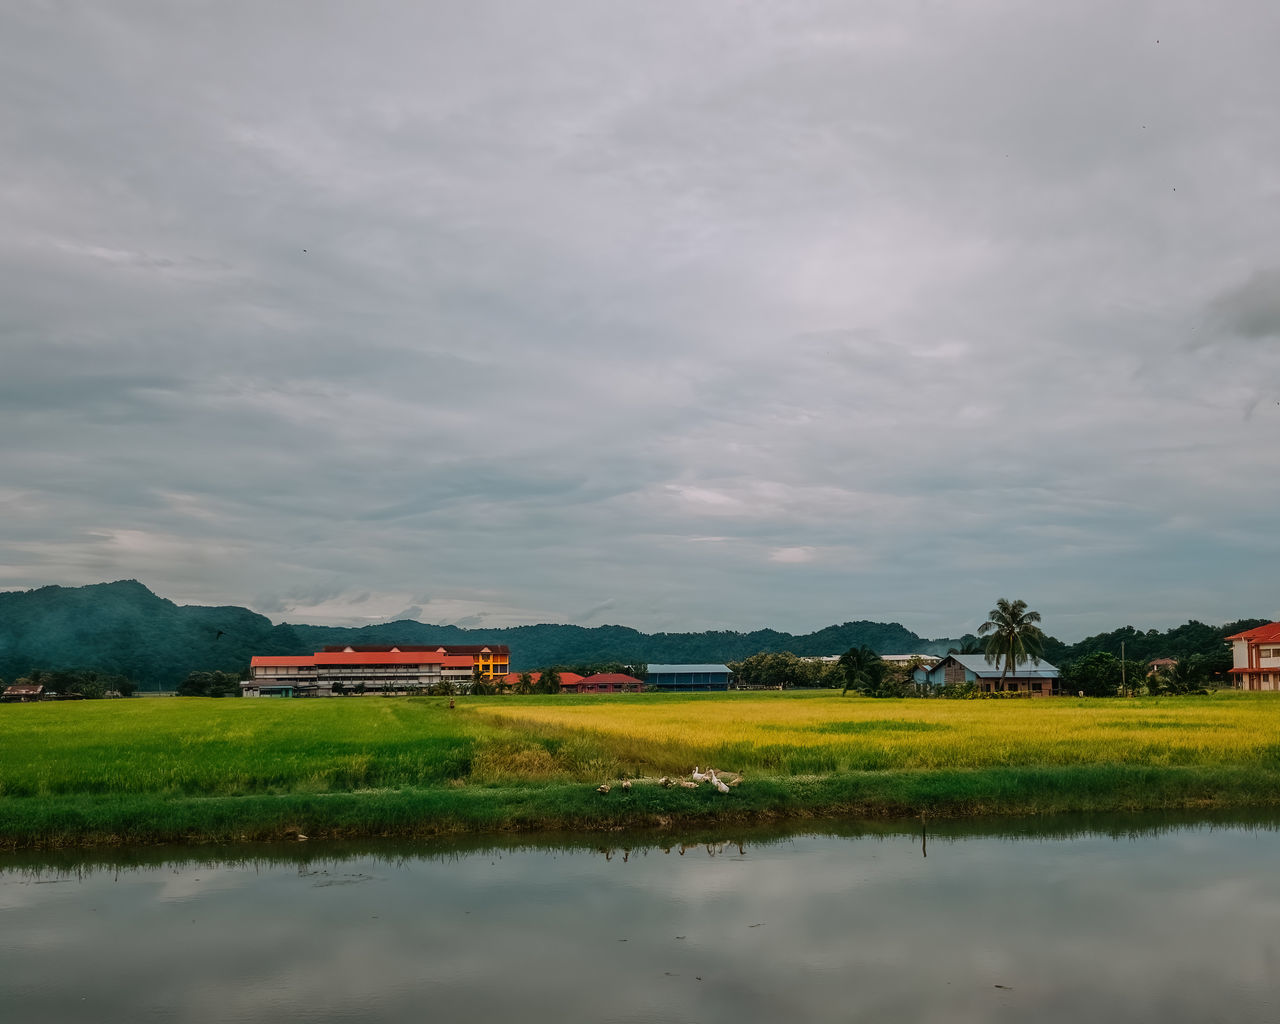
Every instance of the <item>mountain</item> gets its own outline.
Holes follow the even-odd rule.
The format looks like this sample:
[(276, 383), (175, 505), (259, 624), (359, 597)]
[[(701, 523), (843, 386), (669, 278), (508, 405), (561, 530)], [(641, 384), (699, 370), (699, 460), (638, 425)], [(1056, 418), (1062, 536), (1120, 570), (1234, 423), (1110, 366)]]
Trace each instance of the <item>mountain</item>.
[(32, 669), (94, 669), (130, 677), (144, 690), (173, 689), (192, 670), (244, 671), (252, 654), (286, 654), (298, 652), (301, 643), (288, 627), (274, 626), (267, 618), (240, 607), (181, 606), (159, 597), (137, 581), (130, 580), (72, 588), (49, 586), (26, 592), (0, 592), (0, 678), (11, 681)]
[[(330, 644), (508, 644), (513, 671), (545, 666), (607, 662), (695, 663), (736, 661), (757, 653), (789, 651), (802, 656), (838, 654), (864, 644), (881, 654), (944, 654), (958, 640), (921, 638), (898, 623), (846, 622), (800, 636), (773, 630), (646, 634), (620, 625), (593, 627), (547, 624), (491, 629), (466, 629), (407, 620), (355, 628), (281, 624), (241, 607), (180, 606), (157, 596), (135, 579), (73, 588), (50, 586), (23, 592), (0, 592), (0, 679), (11, 681), (33, 669), (95, 669), (132, 678), (144, 690), (171, 690), (192, 671), (245, 672), (253, 654), (308, 654)], [(1096, 651), (1105, 651), (1134, 660), (1203, 654), (1219, 662), (1227, 657), (1222, 637), (1267, 620), (1247, 619), (1217, 627), (1194, 621), (1164, 632), (1126, 627), (1069, 645), (1050, 637), (1045, 644), (1045, 657), (1058, 667)]]
[(838, 654), (865, 643), (880, 653), (944, 653), (950, 640), (926, 641), (897, 623), (851, 622), (799, 636), (767, 629), (750, 632), (719, 631), (647, 634), (619, 625), (593, 627), (547, 624), (491, 629), (463, 629), (452, 626), (430, 626), (408, 619), (390, 623), (353, 628), (294, 625), (290, 627), (310, 651), (330, 644), (507, 644), (511, 650), (513, 670), (531, 669), (550, 664), (578, 664), (609, 661), (653, 663), (719, 663), (741, 659), (756, 653), (789, 651), (801, 656)]
[(724, 662), (764, 651), (789, 651), (801, 655), (830, 655), (864, 643), (881, 653), (944, 653), (949, 640), (926, 641), (897, 623), (851, 622), (799, 636), (773, 630), (646, 634), (624, 626), (584, 627), (551, 623), (489, 630), (430, 625), (410, 620), (353, 628), (273, 624), (265, 617), (241, 607), (181, 606), (158, 596), (134, 579), (74, 588), (48, 586), (26, 592), (0, 592), (0, 679), (10, 681), (34, 669), (92, 669), (129, 676), (144, 690), (173, 690), (192, 670), (243, 672), (254, 654), (307, 654), (330, 644), (507, 644), (511, 648), (513, 670), (534, 669), (544, 665), (613, 661), (656, 663)]

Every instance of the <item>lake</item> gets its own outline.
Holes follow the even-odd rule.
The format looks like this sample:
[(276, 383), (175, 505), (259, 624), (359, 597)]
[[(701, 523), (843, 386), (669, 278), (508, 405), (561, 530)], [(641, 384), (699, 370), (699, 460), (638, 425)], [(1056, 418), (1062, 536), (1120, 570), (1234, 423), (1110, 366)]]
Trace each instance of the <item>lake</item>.
[(325, 844), (0, 856), (0, 1003), (5, 1021), (142, 1022), (514, 1020), (524, 1022), (1029, 1021), (1243, 1022), (1280, 1020), (1280, 817), (1235, 814), (1212, 819), (1153, 816), (954, 824), (825, 824), (813, 834), (758, 831), (685, 836), (686, 842), (646, 835), (445, 844)]

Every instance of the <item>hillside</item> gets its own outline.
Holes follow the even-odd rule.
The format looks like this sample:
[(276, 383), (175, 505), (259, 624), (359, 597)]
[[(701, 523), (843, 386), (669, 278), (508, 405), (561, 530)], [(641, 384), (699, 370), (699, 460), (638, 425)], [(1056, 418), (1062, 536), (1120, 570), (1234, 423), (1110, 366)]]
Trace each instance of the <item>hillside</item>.
[[(613, 661), (653, 663), (728, 662), (758, 653), (788, 651), (803, 656), (837, 654), (863, 643), (881, 654), (910, 653), (944, 654), (958, 640), (922, 638), (898, 623), (848, 622), (799, 636), (773, 630), (648, 634), (620, 625), (593, 627), (545, 624), (493, 629), (465, 629), (406, 620), (354, 628), (290, 624), (274, 625), (266, 617), (241, 607), (180, 606), (156, 595), (139, 582), (130, 580), (72, 588), (49, 586), (27, 592), (0, 592), (0, 679), (10, 681), (34, 669), (92, 669), (129, 676), (145, 690), (173, 689), (191, 670), (244, 672), (253, 654), (307, 654), (329, 644), (508, 644), (514, 671), (549, 665)], [(1045, 646), (1045, 658), (1060, 666), (1099, 650), (1119, 655), (1122, 641), (1129, 660), (1204, 654), (1219, 664), (1227, 654), (1221, 638), (1266, 620), (1245, 619), (1217, 627), (1194, 621), (1163, 632), (1125, 627), (1068, 645), (1050, 637)]]
[(285, 654), (299, 651), (299, 640), (288, 627), (273, 625), (268, 618), (241, 607), (180, 606), (157, 596), (137, 581), (122, 581), (72, 588), (49, 586), (30, 591), (0, 593), (0, 677), (8, 682), (33, 669), (94, 669), (133, 678), (143, 690), (172, 689), (192, 670), (244, 671), (252, 654)]
[(719, 662), (743, 658), (761, 651), (790, 651), (803, 655), (835, 654), (864, 643), (885, 654), (946, 649), (947, 641), (926, 641), (897, 623), (853, 622), (801, 636), (775, 631), (646, 634), (623, 626), (584, 627), (550, 624), (483, 630), (430, 625), (411, 620), (354, 628), (272, 624), (266, 617), (240, 607), (181, 606), (156, 595), (139, 582), (130, 580), (72, 588), (49, 586), (30, 591), (0, 593), (0, 679), (10, 681), (33, 669), (95, 669), (130, 676), (145, 690), (172, 689), (192, 670), (245, 671), (253, 654), (306, 654), (329, 644), (509, 644), (513, 669), (596, 661), (659, 662)]
[(431, 643), (506, 644), (511, 648), (513, 671), (555, 663), (570, 664), (610, 661), (654, 663), (717, 663), (740, 659), (762, 651), (790, 651), (801, 656), (837, 654), (864, 643), (881, 653), (931, 653), (938, 647), (944, 653), (950, 640), (926, 641), (897, 623), (851, 622), (799, 636), (767, 629), (748, 632), (719, 631), (647, 634), (628, 627), (613, 625), (594, 627), (552, 624), (474, 630), (426, 625), (409, 619), (386, 624), (347, 629), (299, 625), (290, 626), (305, 645), (350, 644)]

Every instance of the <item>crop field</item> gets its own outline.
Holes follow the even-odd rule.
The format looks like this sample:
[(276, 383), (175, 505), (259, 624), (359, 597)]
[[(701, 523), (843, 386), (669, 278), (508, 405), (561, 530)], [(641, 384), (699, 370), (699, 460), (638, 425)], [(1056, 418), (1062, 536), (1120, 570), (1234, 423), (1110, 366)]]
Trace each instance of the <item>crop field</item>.
[(863, 771), (1117, 764), (1141, 766), (1280, 764), (1280, 699), (1266, 694), (1219, 693), (1206, 697), (1116, 700), (1043, 699), (950, 701), (864, 699), (819, 692), (684, 695), (559, 699), (533, 705), (504, 700), (476, 707), (478, 716), (515, 725), (527, 733), (586, 734), (627, 763), (687, 771), (694, 764), (787, 775)]
[[(0, 706), (0, 846), (259, 839), (302, 835), (421, 835), (445, 832), (553, 828), (590, 829), (804, 816), (912, 814), (959, 815), (1280, 805), (1280, 696), (1224, 693), (1204, 697), (1119, 700), (876, 700), (822, 692), (460, 698), (452, 711), (441, 698), (304, 700), (146, 699)], [(725, 797), (710, 789), (661, 788), (659, 776), (686, 777), (695, 764), (743, 774), (743, 783)], [(637, 781), (626, 795), (615, 783), (625, 776)], [(603, 797), (594, 788), (607, 781), (616, 789)]]
[(20, 705), (0, 708), (0, 796), (150, 793), (210, 796), (280, 792), (322, 793), (375, 787), (431, 785), (466, 775), (475, 741), (487, 730), (483, 722), (456, 715), (449, 717), (441, 701), (380, 699), (296, 701), (219, 699), (147, 699)]

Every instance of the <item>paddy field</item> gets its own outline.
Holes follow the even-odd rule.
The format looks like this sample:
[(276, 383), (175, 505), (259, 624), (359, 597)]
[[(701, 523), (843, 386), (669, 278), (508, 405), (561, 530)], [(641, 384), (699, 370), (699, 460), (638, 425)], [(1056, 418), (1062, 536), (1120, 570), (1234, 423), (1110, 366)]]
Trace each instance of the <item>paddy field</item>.
[[(1280, 695), (1223, 692), (1201, 697), (1088, 700), (880, 700), (818, 692), (458, 698), (452, 710), (444, 698), (349, 698), (325, 700), (142, 699), (0, 706), (0, 845), (9, 847), (138, 842), (213, 842), (284, 838), (675, 826), (805, 817), (922, 815), (935, 817), (1280, 805)], [(695, 765), (741, 774), (743, 782), (729, 793), (658, 785), (660, 777), (687, 778)], [(633, 779), (629, 793), (616, 783)]]

